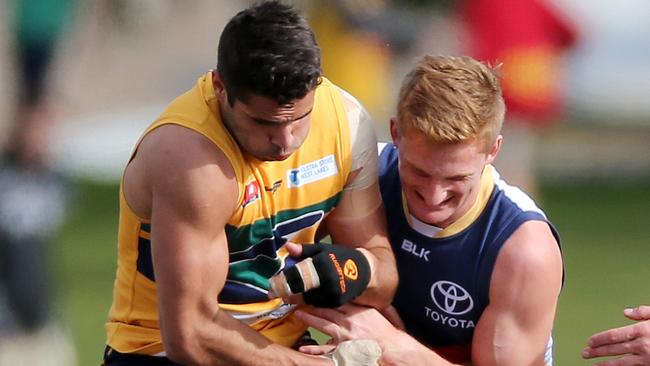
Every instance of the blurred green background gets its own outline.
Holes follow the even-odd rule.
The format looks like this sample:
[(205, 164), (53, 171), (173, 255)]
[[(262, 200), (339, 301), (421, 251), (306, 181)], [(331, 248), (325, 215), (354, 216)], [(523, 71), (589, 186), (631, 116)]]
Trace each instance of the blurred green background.
[[(588, 336), (599, 330), (629, 323), (622, 315), (623, 308), (643, 303), (650, 303), (647, 239), (650, 235), (650, 228), (646, 214), (650, 201), (650, 183), (623, 184), (619, 183), (559, 184), (546, 183), (542, 187), (542, 205), (550, 218), (556, 225), (562, 237), (566, 272), (566, 282), (562, 295), (554, 329), (556, 365), (586, 365), (591, 363), (580, 360), (580, 352)], [(76, 182), (77, 198), (69, 219), (59, 238), (54, 257), (60, 288), (60, 307), (70, 326), (77, 348), (79, 365), (99, 365), (104, 343), (103, 325), (110, 305), (116, 260), (117, 206), (117, 185), (86, 182)]]

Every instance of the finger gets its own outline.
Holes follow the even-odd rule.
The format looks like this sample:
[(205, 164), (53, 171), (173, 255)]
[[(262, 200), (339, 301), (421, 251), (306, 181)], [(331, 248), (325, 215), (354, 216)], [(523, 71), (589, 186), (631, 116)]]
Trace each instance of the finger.
[(633, 355), (623, 356), (623, 357), (596, 363), (592, 366), (631, 366), (646, 365), (650, 364), (650, 358), (641, 356)]
[(334, 339), (336, 342), (340, 341), (342, 337), (341, 330), (339, 326), (333, 322), (327, 319), (317, 316), (311, 314), (300, 310), (296, 310), (295, 315), (296, 317), (306, 324), (318, 330)]
[(650, 306), (642, 306), (644, 305), (634, 308), (629, 308), (624, 310), (624, 315), (628, 318), (634, 320), (650, 320)]
[(586, 347), (581, 353), (582, 357), (586, 359), (607, 356), (618, 356), (632, 353), (632, 342), (625, 342), (623, 343), (606, 345), (598, 347)]
[(333, 351), (336, 347), (336, 345), (310, 345), (308, 346), (303, 346), (299, 347), (299, 351), (303, 353), (314, 355), (321, 355), (326, 354)]
[(320, 287), (320, 278), (314, 266), (311, 258), (307, 258), (299, 262), (292, 266), (287, 268), (281, 272), (269, 279), (270, 293), (274, 296), (280, 297), (284, 299), (288, 299), (292, 295), (305, 292), (315, 288)]
[(283, 299), (285, 303), (292, 304), (301, 305), (305, 305), (305, 302), (302, 294), (293, 294), (295, 295), (291, 295), (288, 297)]
[(298, 257), (302, 256), (303, 250), (303, 245), (296, 243), (288, 241), (288, 242), (284, 244), (284, 246), (292, 257)]
[(317, 254), (323, 250), (323, 248), (324, 244), (318, 243), (314, 243), (312, 244), (303, 244), (302, 247), (302, 256), (305, 257), (311, 257)]
[(329, 320), (325, 318), (318, 316), (319, 315), (314, 315), (303, 310), (296, 310), (294, 314), (297, 318), (307, 325), (317, 329), (321, 331), (326, 326), (334, 323)]
[(587, 343), (589, 347), (593, 348), (606, 345), (620, 343), (632, 340), (632, 339), (636, 338), (637, 334), (636, 328), (638, 324), (630, 325), (612, 329), (598, 333), (594, 335), (589, 338)]
[(341, 325), (346, 319), (347, 315), (339, 310), (341, 308), (326, 308), (311, 307), (302, 309), (306, 312), (312, 315), (326, 320), (333, 323)]

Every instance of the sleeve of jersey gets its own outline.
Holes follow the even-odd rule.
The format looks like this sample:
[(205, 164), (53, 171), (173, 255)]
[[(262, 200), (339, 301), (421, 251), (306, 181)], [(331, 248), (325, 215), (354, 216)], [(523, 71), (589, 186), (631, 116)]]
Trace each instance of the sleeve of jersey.
[(351, 170), (354, 172), (358, 171), (357, 176), (350, 182), (346, 185), (345, 190), (353, 190), (362, 189), (370, 186), (378, 180), (378, 162), (377, 139), (373, 120), (368, 111), (362, 106), (358, 100), (348, 93), (341, 89), (344, 98), (350, 132), (352, 163)]

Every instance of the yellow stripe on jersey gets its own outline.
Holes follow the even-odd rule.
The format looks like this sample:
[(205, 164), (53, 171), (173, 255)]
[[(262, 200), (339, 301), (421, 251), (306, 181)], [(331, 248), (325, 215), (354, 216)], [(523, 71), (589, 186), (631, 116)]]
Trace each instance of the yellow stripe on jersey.
[(436, 237), (448, 237), (456, 234), (468, 227), (481, 215), (489, 200), (494, 189), (493, 167), (491, 165), (487, 165), (484, 169), (482, 174), (480, 190), (477, 199), (471, 208), (461, 217), (449, 226), (437, 233)]
[[(262, 162), (243, 153), (220, 119), (218, 100), (213, 87), (211, 72), (199, 78), (195, 87), (173, 101), (158, 119), (144, 132), (143, 137), (152, 130), (166, 124), (175, 124), (195, 130), (210, 139), (225, 155), (233, 166), (238, 184), (238, 204), (225, 229), (228, 239), (230, 265), (226, 284), (215, 304), (246, 323), (273, 341), (291, 346), (302, 334), (307, 327), (292, 316), (293, 307), (276, 300), (269, 301), (266, 297), (268, 290), (268, 279), (293, 261), (280, 247), (287, 240), (304, 243), (313, 242), (317, 228), (324, 218), (337, 204), (351, 168), (351, 148), (347, 116), (339, 89), (326, 79), (317, 87), (309, 134), (300, 149), (284, 161)], [(119, 352), (153, 354), (163, 351), (157, 308), (156, 285), (150, 257), (151, 248), (149, 222), (136, 216), (130, 208), (120, 189), (120, 219), (118, 253), (118, 266), (114, 289), (114, 297), (107, 324), (107, 343)]]
[[(476, 200), (472, 207), (460, 218), (446, 228), (442, 229), (436, 228), (431, 233), (425, 234), (438, 238), (448, 237), (456, 234), (462, 231), (473, 223), (480, 215), (482, 213), (488, 202), (494, 189), (494, 177), (493, 172), (495, 168), (491, 165), (487, 165), (482, 173), (480, 190)], [(406, 197), (402, 191), (402, 206), (406, 217), (411, 227), (415, 227), (413, 221), (415, 218), (410, 215), (406, 201)], [(426, 225), (428, 224), (422, 223), (420, 225)]]

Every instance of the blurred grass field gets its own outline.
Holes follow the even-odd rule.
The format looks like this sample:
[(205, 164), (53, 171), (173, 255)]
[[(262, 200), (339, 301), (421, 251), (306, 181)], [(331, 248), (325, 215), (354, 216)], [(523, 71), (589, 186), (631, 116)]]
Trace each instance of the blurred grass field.
[[(580, 352), (588, 335), (600, 330), (629, 323), (622, 315), (623, 308), (650, 302), (650, 242), (650, 221), (646, 215), (650, 204), (650, 183), (617, 184), (606, 183), (561, 185), (548, 183), (542, 187), (542, 205), (562, 235), (566, 272), (566, 279), (555, 324), (555, 365), (587, 365), (592, 363), (581, 360)], [(79, 365), (99, 365), (105, 339), (103, 326), (111, 301), (116, 259), (116, 245), (118, 206), (117, 185), (78, 181), (74, 186), (76, 190), (76, 197), (67, 222), (52, 250), (58, 290), (60, 312), (69, 325), (77, 347)]]

